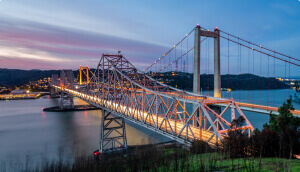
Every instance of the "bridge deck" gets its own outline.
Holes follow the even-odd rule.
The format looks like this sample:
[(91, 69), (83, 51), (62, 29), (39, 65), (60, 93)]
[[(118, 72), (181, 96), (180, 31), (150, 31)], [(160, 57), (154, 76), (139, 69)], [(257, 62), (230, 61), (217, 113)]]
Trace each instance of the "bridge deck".
[[(279, 108), (277, 107), (268, 106), (253, 104), (250, 103), (236, 102), (237, 105), (241, 107), (240, 108), (244, 110), (249, 111), (260, 113), (269, 114), (272, 110), (272, 114), (273, 113), (277, 115), (279, 114), (278, 111)], [(164, 93), (167, 94), (172, 95), (177, 97), (181, 96), (181, 97), (186, 99), (198, 101), (202, 100), (205, 96), (200, 96), (199, 94), (199, 97), (191, 96), (183, 96), (179, 94), (181, 93), (173, 92), (168, 92)], [(296, 116), (300, 116), (300, 110), (294, 110), (290, 112)], [(214, 101), (215, 99), (216, 98), (212, 98), (208, 97), (209, 98), (205, 101), (210, 101), (208, 100)], [(221, 106), (227, 106), (224, 104), (218, 104)]]
[[(180, 122), (176, 122), (175, 120), (169, 119), (169, 122), (171, 126), (171, 128), (167, 126), (167, 122), (158, 129), (158, 124), (161, 124), (164, 119), (164, 117), (160, 115), (157, 115), (153, 114), (153, 119), (150, 119), (147, 112), (140, 113), (134, 112), (134, 110), (129, 107), (127, 107), (123, 105), (116, 104), (108, 101), (106, 105), (103, 105), (101, 99), (99, 98), (93, 97), (83, 93), (68, 89), (64, 89), (64, 91), (69, 93), (90, 103), (98, 107), (103, 108), (103, 106), (108, 109), (115, 113), (117, 112), (120, 115), (126, 118), (128, 118), (129, 114), (125, 114), (123, 113), (126, 108), (133, 114), (135, 114), (130, 118), (135, 120), (136, 122), (146, 124), (150, 127), (153, 127), (155, 131), (158, 131), (159, 133), (178, 134), (180, 129), (184, 127), (185, 124), (184, 121)], [(199, 127), (192, 126), (187, 130), (183, 130), (180, 135), (182, 140), (191, 141), (196, 139), (198, 140), (202, 140), (207, 141), (211, 145), (215, 145), (215, 144), (217, 140), (219, 145), (223, 145), (222, 144), (219, 139), (215, 136), (213, 132), (209, 131), (203, 129), (200, 131)], [(61, 89), (59, 86), (53, 86), (56, 88)], [(172, 137), (172, 139), (177, 139), (174, 137)], [(192, 129), (192, 132), (188, 131)]]
[[(278, 114), (278, 109), (280, 108), (275, 107), (267, 106), (252, 104), (239, 102), (235, 102), (242, 108), (240, 109), (243, 109), (251, 111), (251, 109), (256, 112), (265, 113), (275, 112), (275, 114)], [(295, 115), (300, 116), (300, 110), (295, 110), (291, 111), (291, 113)], [(250, 109), (246, 109), (243, 107), (246, 107)], [(260, 110), (265, 110), (263, 111)]]

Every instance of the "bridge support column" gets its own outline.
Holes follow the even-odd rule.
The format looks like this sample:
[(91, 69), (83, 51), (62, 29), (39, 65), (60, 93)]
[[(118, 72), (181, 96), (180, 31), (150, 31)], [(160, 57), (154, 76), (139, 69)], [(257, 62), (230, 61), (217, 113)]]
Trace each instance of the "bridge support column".
[(102, 118), (100, 132), (100, 145), (99, 149), (100, 153), (112, 151), (120, 149), (126, 149), (127, 147), (127, 141), (125, 127), (125, 123), (124, 118), (120, 117), (115, 117), (111, 115), (111, 112), (107, 112), (104, 110), (102, 110)]
[(60, 109), (74, 109), (74, 106), (73, 95), (65, 94), (62, 90), (61, 92), (61, 98)]
[(220, 35), (219, 37), (220, 32), (216, 27), (215, 31), (216, 37), (214, 37), (214, 97), (221, 97), (221, 83), (220, 66)]
[(195, 29), (194, 46), (194, 65), (193, 82), (193, 92), (197, 94), (200, 94), (200, 52), (201, 36), (200, 31), (201, 33), (201, 28), (198, 24), (197, 27)]
[(50, 87), (50, 98), (58, 98), (59, 96), (58, 92), (56, 91), (54, 87)]

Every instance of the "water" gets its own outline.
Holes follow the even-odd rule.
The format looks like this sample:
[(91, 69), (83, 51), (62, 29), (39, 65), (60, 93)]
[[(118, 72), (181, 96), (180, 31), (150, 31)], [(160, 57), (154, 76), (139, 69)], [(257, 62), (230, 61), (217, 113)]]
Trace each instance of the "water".
[[(4, 161), (6, 166), (26, 166), (26, 161), (30, 164), (40, 163), (43, 158), (70, 161), (76, 156), (83, 155), (91, 155), (95, 150), (99, 148), (99, 137), (101, 114), (101, 110), (89, 111), (65, 112), (43, 112), (41, 108), (46, 107), (56, 106), (59, 104), (59, 100), (41, 98), (36, 100), (26, 100), (0, 101), (0, 162), (3, 163)], [(128, 145), (136, 145), (169, 141), (169, 139), (161, 135), (138, 126), (130, 122), (126, 121), (126, 128)], [(75, 98), (75, 104), (85, 104), (84, 101)], [(59, 157), (61, 154), (62, 158)]]
[[(42, 98), (35, 100), (26, 100), (0, 101), (0, 166), (4, 164), (9, 168), (14, 168), (17, 166), (24, 166), (27, 164), (32, 164), (40, 163), (45, 158), (52, 160), (53, 159), (67, 161), (72, 161), (75, 156), (86, 155), (92, 154), (99, 146), (99, 142), (100, 120), (102, 115), (100, 110), (92, 111), (62, 112), (43, 112), (41, 108), (46, 107), (56, 106), (60, 103), (58, 99), (53, 99)], [(284, 95), (289, 90), (274, 90), (265, 91), (256, 90), (254, 91), (233, 91), (228, 94), (227, 92), (222, 92), (223, 96), (229, 95), (239, 101), (247, 102), (249, 96), (254, 99), (262, 101), (259, 104), (269, 105), (266, 102), (267, 100), (270, 106), (274, 101), (275, 106), (280, 106), (284, 101), (286, 97)], [(132, 123), (126, 120), (126, 128), (128, 145), (134, 145), (164, 142), (170, 140), (168, 138)], [(269, 121), (269, 116), (267, 115), (244, 111), (247, 117), (254, 127), (262, 129), (263, 124)], [(85, 104), (84, 101), (75, 98), (75, 104)], [(295, 105), (296, 109), (300, 109), (299, 105)], [(295, 92), (291, 89), (290, 94)], [(273, 100), (273, 92), (275, 96)], [(211, 91), (209, 94), (213, 95)]]
[[(262, 105), (277, 107), (280, 107), (290, 96), (294, 96), (296, 92), (296, 90), (290, 89), (281, 89), (277, 90), (244, 90), (232, 91), (228, 92), (226, 91), (222, 91), (221, 94), (222, 98), (232, 98), (236, 101), (247, 103), (250, 103)], [(213, 91), (208, 91), (202, 90), (202, 94), (205, 95), (210, 96), (214, 96)], [(300, 110), (300, 105), (294, 103), (294, 108)]]

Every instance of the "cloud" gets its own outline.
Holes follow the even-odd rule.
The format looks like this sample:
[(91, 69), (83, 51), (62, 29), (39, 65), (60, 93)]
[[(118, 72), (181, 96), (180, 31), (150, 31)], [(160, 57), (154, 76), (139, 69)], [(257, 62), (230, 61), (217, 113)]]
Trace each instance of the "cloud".
[[(119, 49), (130, 59), (134, 65), (135, 61), (139, 66), (143, 66), (148, 62), (149, 64), (155, 60), (157, 56), (161, 56), (168, 47), (163, 47), (159, 45), (133, 40), (102, 34), (70, 28), (66, 28), (62, 27), (24, 20), (19, 20), (15, 18), (4, 17), (0, 17), (0, 49), (2, 50), (0, 53), (1, 59), (8, 59), (13, 57), (15, 59), (23, 59), (42, 62), (53, 62), (60, 63), (73, 61), (70, 63), (65, 63), (66, 67), (75, 68), (86, 61), (94, 61), (99, 58), (102, 53), (116, 53)], [(22, 68), (22, 65), (17, 64), (18, 60), (14, 65)], [(5, 67), (2, 62), (1, 67)]]

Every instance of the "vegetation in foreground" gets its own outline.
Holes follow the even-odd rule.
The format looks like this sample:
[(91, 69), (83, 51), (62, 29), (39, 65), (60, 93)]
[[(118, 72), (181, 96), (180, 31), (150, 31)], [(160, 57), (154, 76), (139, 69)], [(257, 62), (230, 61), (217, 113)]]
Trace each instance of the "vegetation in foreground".
[(130, 149), (125, 152), (113, 153), (96, 158), (92, 156), (88, 157), (78, 157), (73, 165), (69, 165), (58, 162), (45, 163), (33, 170), (23, 170), (26, 171), (62, 171), (66, 172), (71, 171), (77, 172), (86, 171), (300, 171), (300, 161), (295, 159), (273, 158), (261, 158), (250, 156), (242, 158), (231, 158), (222, 152), (206, 153), (196, 154), (193, 152), (180, 147), (183, 145), (172, 144), (170, 145), (162, 145), (164, 146), (153, 145), (145, 147), (134, 148)]

